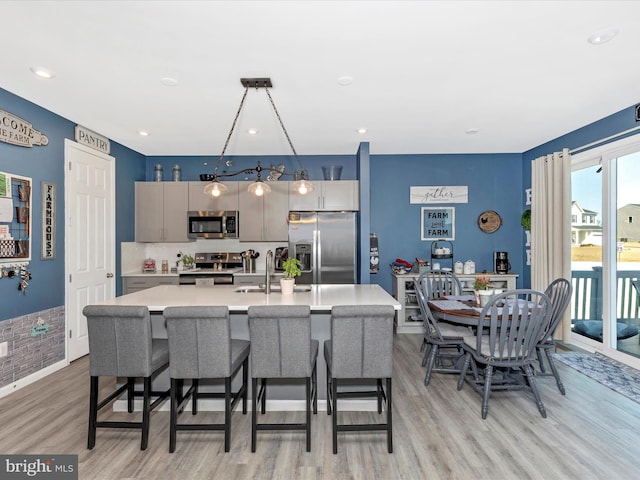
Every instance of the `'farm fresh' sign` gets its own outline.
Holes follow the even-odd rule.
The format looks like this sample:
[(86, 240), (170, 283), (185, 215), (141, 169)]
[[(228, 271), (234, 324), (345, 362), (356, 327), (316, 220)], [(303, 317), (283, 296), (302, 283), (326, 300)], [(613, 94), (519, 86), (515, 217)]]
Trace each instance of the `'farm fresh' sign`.
[(6, 111), (0, 110), (0, 141), (10, 144), (24, 147), (41, 146), (46, 146), (48, 143), (48, 138), (40, 132), (34, 129), (30, 123)]

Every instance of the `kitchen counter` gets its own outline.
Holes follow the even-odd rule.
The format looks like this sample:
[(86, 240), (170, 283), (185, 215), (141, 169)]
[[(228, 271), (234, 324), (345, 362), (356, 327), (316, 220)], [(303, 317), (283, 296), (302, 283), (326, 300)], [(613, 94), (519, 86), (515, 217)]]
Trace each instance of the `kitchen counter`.
[(273, 292), (269, 295), (259, 292), (236, 292), (238, 286), (232, 285), (209, 286), (205, 285), (161, 285), (105, 301), (99, 304), (118, 305), (147, 305), (152, 312), (161, 312), (168, 306), (182, 306), (227, 305), (231, 313), (246, 313), (250, 305), (309, 305), (312, 312), (330, 312), (333, 305), (392, 305), (396, 311), (401, 308), (400, 304), (378, 285), (355, 285), (312, 285), (310, 292), (296, 292), (291, 295), (283, 295), (279, 292)]

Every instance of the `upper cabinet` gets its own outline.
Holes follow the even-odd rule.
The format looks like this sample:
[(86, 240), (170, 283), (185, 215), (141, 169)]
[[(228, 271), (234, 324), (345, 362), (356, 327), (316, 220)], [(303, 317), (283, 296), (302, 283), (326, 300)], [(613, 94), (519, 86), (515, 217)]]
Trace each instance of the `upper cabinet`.
[(272, 191), (260, 197), (248, 192), (247, 188), (253, 182), (239, 182), (239, 233), (240, 241), (288, 241), (288, 229), (287, 220), (289, 208), (289, 199), (288, 182), (281, 182), (269, 182)]
[(299, 194), (294, 190), (290, 188), (289, 197), (289, 210), (294, 211), (355, 211), (359, 210), (359, 185), (358, 181), (317, 181), (313, 180), (314, 190), (304, 195)]
[(187, 236), (187, 216), (189, 191), (188, 182), (135, 182), (135, 242), (185, 242), (190, 241)]
[(229, 190), (217, 198), (212, 197), (204, 194), (203, 191), (208, 182), (193, 182), (188, 182), (188, 211), (222, 211), (226, 210), (234, 211), (239, 210), (239, 198), (238, 194), (240, 181), (225, 181), (224, 184)]

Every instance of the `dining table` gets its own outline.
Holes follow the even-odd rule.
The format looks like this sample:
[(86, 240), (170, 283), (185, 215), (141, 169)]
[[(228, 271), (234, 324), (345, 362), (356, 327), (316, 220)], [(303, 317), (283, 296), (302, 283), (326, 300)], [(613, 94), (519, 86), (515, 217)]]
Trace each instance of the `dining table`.
[(470, 326), (477, 326), (479, 321), (482, 308), (478, 306), (475, 295), (458, 295), (436, 298), (429, 300), (428, 305), (432, 313), (437, 320), (445, 321), (451, 323)]

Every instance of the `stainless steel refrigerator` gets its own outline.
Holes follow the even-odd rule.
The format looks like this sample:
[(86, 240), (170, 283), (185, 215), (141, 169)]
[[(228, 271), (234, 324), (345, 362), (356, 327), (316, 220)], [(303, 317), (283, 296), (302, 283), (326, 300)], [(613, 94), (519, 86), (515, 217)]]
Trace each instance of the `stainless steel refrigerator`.
[(302, 276), (296, 278), (296, 283), (303, 284), (356, 284), (356, 212), (289, 212), (289, 256), (295, 257), (301, 262)]

